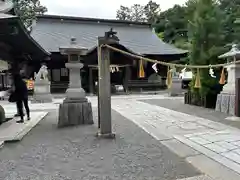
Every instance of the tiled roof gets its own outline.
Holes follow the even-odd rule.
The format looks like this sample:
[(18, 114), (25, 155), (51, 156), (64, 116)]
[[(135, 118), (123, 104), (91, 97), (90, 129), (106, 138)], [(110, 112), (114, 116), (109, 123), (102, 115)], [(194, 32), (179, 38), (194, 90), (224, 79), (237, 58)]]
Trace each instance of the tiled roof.
[(132, 51), (139, 54), (167, 55), (183, 54), (187, 52), (174, 47), (160, 40), (155, 33), (153, 33), (151, 28), (149, 24), (143, 23), (139, 23), (126, 21), (108, 20), (88, 18), (67, 17), (63, 16), (58, 16), (46, 15), (38, 18), (36, 26), (34, 27), (31, 35), (43, 48), (49, 52), (59, 52), (59, 47), (62, 46), (68, 45), (71, 37), (77, 38), (78, 44), (89, 49), (91, 49), (97, 45), (97, 37), (104, 36), (104, 33), (112, 28), (116, 31), (118, 36), (120, 40), (120, 44)]

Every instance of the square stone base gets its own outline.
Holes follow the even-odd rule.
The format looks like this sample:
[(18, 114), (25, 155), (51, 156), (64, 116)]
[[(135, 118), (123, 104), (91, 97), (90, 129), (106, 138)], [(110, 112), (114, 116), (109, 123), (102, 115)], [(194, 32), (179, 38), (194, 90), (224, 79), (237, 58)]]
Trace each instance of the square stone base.
[(94, 124), (93, 119), (92, 108), (91, 103), (86, 100), (87, 101), (83, 101), (83, 99), (77, 100), (66, 100), (68, 99), (64, 100), (63, 104), (60, 104), (59, 108), (59, 112), (58, 127), (63, 127), (81, 125), (87, 125)]
[(235, 115), (235, 95), (233, 94), (219, 94), (217, 98), (216, 105), (216, 106), (215, 110), (221, 112), (232, 115)]

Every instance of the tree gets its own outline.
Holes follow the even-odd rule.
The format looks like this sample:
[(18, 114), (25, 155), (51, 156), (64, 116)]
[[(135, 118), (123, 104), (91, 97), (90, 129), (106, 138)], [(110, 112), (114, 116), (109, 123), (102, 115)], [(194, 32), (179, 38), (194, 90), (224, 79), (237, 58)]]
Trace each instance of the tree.
[(144, 22), (146, 19), (144, 15), (144, 7), (139, 4), (133, 4), (135, 5), (131, 6), (131, 19), (129, 20), (139, 22)]
[[(174, 44), (176, 43), (180, 45), (180, 44), (184, 43), (184, 44), (188, 42), (187, 29), (188, 21), (186, 17), (185, 7), (179, 6), (180, 5), (175, 5), (174, 7), (167, 10), (161, 13), (158, 18), (157, 22), (154, 26), (157, 33), (163, 32), (164, 39), (162, 39), (166, 42)], [(186, 49), (185, 44), (184, 46), (185, 48), (183, 49)], [(180, 42), (182, 43), (177, 43)]]
[(120, 20), (125, 20), (141, 22), (148, 22), (152, 24), (154, 23), (159, 15), (160, 11), (160, 5), (155, 2), (154, 2), (151, 0), (150, 0), (147, 5), (143, 6), (139, 4), (135, 4), (130, 7), (122, 6), (120, 6), (120, 8), (117, 12), (116, 18)]
[[(219, 60), (218, 59), (218, 55), (221, 53), (223, 45), (222, 26), (222, 22), (223, 16), (219, 7), (216, 1), (212, 0), (199, 0), (196, 5), (196, 9), (194, 13), (193, 19), (189, 25), (188, 31), (191, 44), (190, 53), (190, 64), (198, 65), (202, 65), (217, 64)], [(200, 90), (200, 95), (205, 95), (211, 93), (215, 93), (211, 91), (211, 87), (219, 83), (216, 78), (211, 78), (208, 72), (208, 68), (203, 70), (201, 70), (201, 80), (202, 86)], [(192, 85), (192, 91), (194, 88)]]
[(131, 20), (131, 9), (128, 7), (124, 6), (120, 6), (120, 8), (121, 9), (117, 10), (117, 13), (116, 18), (120, 20)]
[(31, 26), (34, 20), (36, 20), (36, 16), (44, 14), (46, 11), (47, 13), (47, 9), (46, 7), (41, 5), (40, 2), (40, 0), (14, 0), (15, 6), (15, 11), (16, 13), (20, 18), (21, 19), (28, 30), (31, 30)]
[(156, 21), (160, 13), (161, 9), (160, 10), (160, 5), (155, 2), (154, 2), (151, 0), (150, 0), (147, 5), (144, 6), (144, 13), (146, 17), (147, 21), (148, 22), (152, 24), (154, 24)]
[(239, 24), (237, 24), (235, 23), (236, 19), (240, 17), (240, 0), (219, 0), (219, 6), (222, 11), (224, 15), (223, 27), (224, 29), (225, 37), (224, 41), (227, 43), (233, 43), (231, 42), (238, 43), (239, 43), (240, 39), (240, 33)]
[(120, 20), (124, 20), (133, 21), (141, 22), (145, 21), (144, 12), (144, 7), (139, 4), (134, 4), (134, 5), (129, 8), (129, 7), (124, 6), (120, 6), (120, 8), (121, 9), (117, 10), (117, 13), (116, 18)]

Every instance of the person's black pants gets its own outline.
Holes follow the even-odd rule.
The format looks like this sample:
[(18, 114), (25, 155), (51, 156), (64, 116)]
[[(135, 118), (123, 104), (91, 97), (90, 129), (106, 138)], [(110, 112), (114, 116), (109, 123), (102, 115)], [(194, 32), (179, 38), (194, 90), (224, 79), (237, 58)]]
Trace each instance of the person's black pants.
[(28, 104), (28, 99), (23, 99), (25, 100), (19, 100), (16, 102), (17, 108), (17, 110), (21, 118), (22, 121), (24, 116), (23, 111), (23, 103), (26, 110), (27, 116), (30, 117), (30, 112)]

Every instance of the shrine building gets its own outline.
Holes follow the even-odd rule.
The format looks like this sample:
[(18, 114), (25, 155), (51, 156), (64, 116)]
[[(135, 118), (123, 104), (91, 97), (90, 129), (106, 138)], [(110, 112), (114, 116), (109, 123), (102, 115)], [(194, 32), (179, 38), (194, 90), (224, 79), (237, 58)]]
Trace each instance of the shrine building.
[[(9, 76), (9, 69), (18, 71), (23, 68), (26, 78), (34, 78), (34, 73), (40, 69), (42, 62), (47, 65), (49, 73), (49, 78), (51, 82), (51, 93), (64, 93), (68, 86), (69, 78), (69, 73), (65, 66), (67, 60), (67, 56), (61, 55), (59, 51), (60, 47), (69, 45), (71, 37), (76, 37), (78, 45), (88, 49), (88, 53), (84, 56), (82, 62), (85, 66), (81, 71), (82, 85), (86, 92), (93, 94), (97, 92), (98, 69), (97, 46), (97, 38), (105, 35), (105, 33), (111, 29), (116, 32), (119, 39), (119, 44), (112, 45), (115, 47), (130, 53), (162, 61), (175, 61), (186, 56), (187, 52), (176, 48), (162, 41), (155, 33), (149, 24), (141, 22), (135, 22), (115, 20), (75, 17), (50, 15), (38, 16), (37, 20), (30, 32), (25, 28), (19, 17), (15, 14), (14, 6), (11, 0), (0, 0), (0, 91), (10, 87)], [(119, 53), (111, 51), (110, 55), (111, 63), (111, 82), (113, 89), (117, 85), (123, 86), (126, 91), (150, 89), (161, 89), (165, 88), (165, 81), (167, 69), (157, 64), (158, 74), (152, 69), (153, 63), (144, 62), (144, 77), (139, 78), (139, 60), (130, 57)]]
[[(51, 53), (50, 58), (46, 63), (49, 69), (52, 92), (64, 92), (68, 85), (68, 71), (65, 67), (65, 63), (67, 62), (67, 57), (60, 54), (59, 47), (68, 45), (70, 41), (71, 37), (76, 37), (78, 45), (79, 45), (89, 50), (87, 54), (83, 59), (84, 67), (81, 72), (83, 88), (88, 92), (92, 93), (96, 92), (96, 84), (98, 76), (97, 55), (97, 37), (104, 36), (105, 33), (111, 29), (116, 32), (120, 42), (114, 46), (120, 49), (131, 53), (158, 60), (165, 61), (179, 60), (181, 57), (186, 56), (186, 51), (178, 49), (162, 41), (153, 31), (149, 23), (102, 19), (75, 17), (49, 15), (38, 16), (36, 25), (33, 28), (31, 35), (44, 49), (46, 51)], [(145, 78), (138, 78), (139, 64), (139, 60), (134, 59), (120, 53), (111, 51), (110, 55), (111, 63), (111, 81), (112, 85), (123, 85), (125, 89), (129, 90), (142, 89), (155, 89), (164, 88), (165, 85), (164, 80), (167, 69), (158, 65), (158, 76), (152, 68), (153, 63), (144, 63)]]

